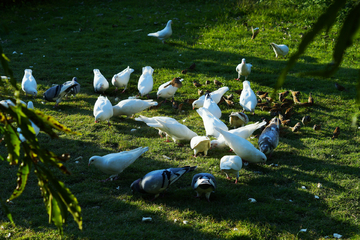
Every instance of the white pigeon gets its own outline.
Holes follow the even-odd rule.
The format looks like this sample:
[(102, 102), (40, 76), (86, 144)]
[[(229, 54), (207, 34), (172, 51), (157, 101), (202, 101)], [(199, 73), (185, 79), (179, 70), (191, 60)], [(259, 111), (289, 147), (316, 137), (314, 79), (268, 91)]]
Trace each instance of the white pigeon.
[(209, 198), (211, 193), (215, 190), (217, 186), (216, 183), (215, 178), (212, 174), (208, 173), (199, 173), (193, 176), (191, 187), (196, 191), (197, 195), (196, 197), (200, 197), (203, 194), (205, 194), (205, 196), (208, 202), (210, 202)]
[(254, 163), (265, 163), (267, 159), (266, 155), (259, 150), (254, 147), (252, 143), (251, 143), (247, 140), (238, 136), (227, 131), (225, 131), (219, 128), (214, 128), (224, 136), (225, 140), (230, 148), (240, 157), (244, 160)]
[(145, 194), (155, 194), (155, 196), (152, 200), (156, 198), (163, 192), (172, 184), (180, 178), (185, 174), (189, 172), (194, 171), (198, 166), (189, 167), (191, 166), (186, 166), (181, 168), (172, 168), (157, 170), (152, 171), (148, 173), (143, 177), (136, 180), (131, 184), (130, 188), (134, 191)]
[(215, 128), (218, 128), (228, 131), (228, 127), (222, 121), (217, 118), (205, 108), (202, 107), (196, 110), (201, 117), (202, 117), (206, 133), (206, 136), (213, 136), (217, 138), (218, 138), (220, 134)]
[(152, 75), (154, 71), (154, 70), (151, 66), (147, 66), (142, 68), (142, 74), (139, 79), (138, 84), (138, 89), (141, 96), (148, 95), (146, 94), (150, 93), (153, 88), (153, 79)]
[(35, 79), (32, 74), (32, 70), (30, 69), (25, 69), (24, 72), (25, 72), (23, 77), (21, 87), (22, 85), (22, 89), (25, 93), (26, 96), (28, 94), (33, 96), (34, 98), (37, 94), (37, 84)]
[(134, 72), (134, 69), (133, 69), (128, 66), (127, 68), (120, 72), (114, 75), (112, 79), (112, 85), (116, 87), (116, 91), (115, 89), (116, 92), (118, 88), (124, 87), (124, 90), (121, 92), (124, 93), (127, 88), (128, 83), (130, 78), (131, 73)]
[(222, 114), (221, 111), (221, 110), (218, 105), (211, 97), (209, 93), (208, 92), (205, 96), (205, 100), (203, 105), (203, 109), (204, 108), (206, 109), (216, 117), (219, 119), (220, 119)]
[[(40, 130), (41, 129), (30, 120), (31, 126), (34, 131), (36, 137), (39, 134)], [(19, 137), (21, 141), (21, 142), (25, 142), (26, 140), (26, 138), (20, 133), (22, 132), (21, 128), (17, 128), (17, 130), (20, 134)], [(27, 105), (27, 108), (30, 109), (34, 109), (34, 106), (32, 101), (29, 101)]]
[(101, 73), (99, 69), (93, 69), (94, 77), (93, 85), (94, 87), (95, 92), (98, 92), (103, 93), (109, 88), (109, 84), (107, 80)]
[[(157, 98), (161, 97), (162, 98), (166, 99), (170, 98), (174, 98), (174, 96), (179, 87), (173, 86), (171, 84), (173, 80), (171, 80), (159, 86), (157, 94)], [(181, 82), (184, 80), (180, 78), (179, 77), (179, 81)]]
[[(159, 123), (155, 120), (158, 119), (168, 122), (172, 122), (177, 123), (177, 119), (176, 121), (174, 118), (158, 116), (159, 117), (154, 117), (150, 118), (140, 115), (138, 116), (140, 117), (135, 118), (135, 121), (141, 121), (145, 123), (151, 123), (155, 124)], [(159, 132), (159, 134), (162, 139), (163, 135), (163, 134), (167, 134), (160, 129), (156, 128)]]
[(289, 50), (288, 46), (284, 45), (285, 44), (278, 45), (274, 43), (270, 43), (270, 44), (272, 47), (276, 55), (276, 57), (277, 59), (279, 55), (284, 57), (288, 54)]
[(239, 112), (232, 112), (229, 116), (229, 121), (230, 125), (234, 126), (235, 128), (237, 127), (241, 127), (245, 125), (249, 122), (249, 118), (248, 117), (245, 113)]
[(169, 20), (167, 23), (166, 27), (162, 30), (158, 31), (154, 33), (149, 33), (148, 36), (156, 37), (157, 38), (164, 43), (166, 39), (170, 37), (172, 34), (172, 30), (171, 26), (172, 24), (172, 20)]
[(209, 138), (205, 136), (196, 136), (192, 138), (190, 142), (190, 146), (194, 151), (194, 157), (197, 157), (197, 153), (202, 152), (204, 153), (204, 156), (208, 156), (207, 155), (208, 150), (211, 148), (211, 143)]
[(168, 135), (172, 138), (175, 143), (179, 143), (185, 141), (189, 142), (194, 136), (197, 136), (197, 134), (191, 130), (186, 126), (178, 122), (164, 120), (162, 119), (155, 119), (157, 123), (147, 123), (148, 126), (153, 127), (157, 129), (159, 129), (167, 134), (166, 142), (167, 141), (168, 143)]
[(248, 111), (253, 113), (254, 115), (255, 113), (255, 108), (257, 104), (257, 98), (250, 86), (250, 82), (248, 81), (244, 81), (243, 84), (243, 89), (240, 96), (240, 104), (243, 108), (243, 111)]
[(118, 178), (118, 174), (122, 172), (126, 168), (130, 165), (144, 153), (150, 148), (146, 147), (140, 147), (129, 151), (124, 151), (116, 153), (113, 153), (102, 156), (92, 156), (89, 160), (89, 167), (91, 164), (96, 167), (101, 171), (107, 174), (111, 174), (111, 176), (107, 179), (103, 181), (111, 180), (115, 180)]
[[(234, 129), (230, 130), (229, 132), (238, 136), (242, 138), (247, 139), (251, 136), (254, 131), (266, 125), (266, 121), (262, 121), (264, 122), (258, 122), (241, 127)], [(223, 135), (221, 135), (216, 139), (218, 140), (212, 140), (211, 143), (211, 147), (214, 148), (223, 148), (227, 146), (227, 144)]]
[(245, 76), (245, 80), (246, 80), (248, 76), (251, 72), (251, 68), (252, 66), (251, 64), (247, 64), (245, 58), (243, 58), (241, 63), (237, 65), (236, 70), (238, 72), (238, 76), (237, 80), (241, 80), (240, 79), (241, 76)]
[[(225, 86), (225, 87), (220, 88), (210, 93), (210, 95), (213, 101), (217, 104), (219, 103), (222, 97), (229, 89), (229, 88)], [(192, 103), (193, 109), (198, 108), (204, 107), (203, 106), (205, 99), (205, 95), (202, 95), (201, 97)]]
[(93, 114), (95, 117), (95, 122), (103, 121), (107, 120), (109, 127), (110, 125), (109, 119), (113, 116), (113, 108), (111, 102), (106, 98), (108, 97), (100, 96), (99, 96), (94, 106)]
[(156, 106), (159, 104), (151, 99), (147, 100), (135, 99), (127, 99), (119, 102), (117, 105), (113, 106), (113, 117), (117, 116), (126, 115), (128, 118), (139, 112), (140, 112), (152, 106)]
[(228, 176), (231, 174), (237, 175), (236, 176), (235, 184), (237, 184), (239, 177), (239, 172), (242, 168), (242, 160), (239, 156), (235, 155), (226, 155), (222, 157), (220, 161), (220, 170), (226, 173), (227, 179), (231, 180), (232, 179)]

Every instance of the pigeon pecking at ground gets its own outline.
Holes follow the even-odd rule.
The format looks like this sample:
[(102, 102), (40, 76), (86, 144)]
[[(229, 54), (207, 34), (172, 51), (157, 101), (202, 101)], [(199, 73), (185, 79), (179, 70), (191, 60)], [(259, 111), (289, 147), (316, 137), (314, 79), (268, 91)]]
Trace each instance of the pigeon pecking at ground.
[(154, 70), (151, 66), (147, 66), (142, 68), (142, 74), (139, 79), (138, 84), (138, 89), (141, 96), (141, 97), (150, 93), (153, 88), (153, 79), (152, 75), (154, 71)]
[(108, 97), (101, 96), (100, 95), (95, 103), (93, 111), (93, 114), (95, 118), (95, 122), (98, 123), (99, 121), (99, 120), (103, 121), (107, 120), (109, 127), (110, 125), (109, 119), (113, 116), (113, 108), (111, 102), (106, 98)]
[(104, 93), (109, 87), (109, 84), (107, 80), (101, 73), (99, 69), (93, 69), (94, 77), (93, 84), (95, 93), (96, 92)]
[(77, 81), (77, 80), (76, 76), (71, 80), (59, 85), (56, 85), (50, 88), (43, 94), (43, 98), (48, 101), (51, 102), (56, 102), (55, 106), (53, 107), (57, 107), (60, 102), (62, 101), (63, 97), (67, 97), (69, 94), (73, 94), (74, 96), (78, 93), (80, 92), (80, 85)]
[(274, 51), (276, 55), (276, 57), (277, 59), (279, 55), (284, 57), (288, 54), (289, 50), (288, 46), (284, 45), (285, 44), (278, 45), (274, 43), (270, 43), (270, 44)]
[(92, 156), (89, 160), (89, 164), (87, 165), (93, 165), (99, 169), (101, 171), (107, 174), (111, 174), (111, 176), (107, 179), (103, 181), (105, 181), (118, 179), (118, 174), (122, 172), (126, 168), (130, 165), (144, 153), (150, 149), (147, 147), (141, 147), (128, 151), (124, 151), (116, 153), (113, 153), (102, 156)]
[(145, 194), (152, 194), (156, 196), (152, 200), (156, 199), (159, 195), (165, 191), (168, 187), (180, 178), (185, 174), (189, 172), (194, 171), (198, 166), (189, 167), (191, 166), (186, 166), (181, 168), (172, 168), (157, 170), (152, 171), (148, 173), (143, 177), (136, 180), (131, 184), (130, 188), (134, 191)]

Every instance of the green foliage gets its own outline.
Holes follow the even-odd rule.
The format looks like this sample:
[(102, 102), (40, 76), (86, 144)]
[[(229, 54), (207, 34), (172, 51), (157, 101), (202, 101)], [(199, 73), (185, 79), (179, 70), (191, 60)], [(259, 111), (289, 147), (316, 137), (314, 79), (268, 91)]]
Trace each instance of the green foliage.
[[(7, 108), (0, 104), (0, 130), (7, 148), (8, 154), (6, 160), (12, 165), (19, 165), (17, 175), (17, 185), (8, 202), (18, 197), (22, 194), (26, 187), (31, 168), (33, 168), (38, 180), (38, 184), (42, 194), (49, 217), (49, 222), (53, 222), (58, 228), (61, 235), (63, 234), (63, 224), (66, 223), (67, 213), (69, 211), (81, 230), (82, 224), (81, 209), (76, 198), (64, 184), (55, 177), (49, 167), (52, 166), (60, 170), (65, 174), (71, 174), (62, 162), (68, 160), (69, 156), (65, 154), (61, 156), (57, 156), (53, 153), (40, 147), (34, 131), (29, 120), (33, 121), (41, 130), (54, 139), (59, 135), (53, 130), (56, 130), (67, 133), (74, 133), (68, 128), (61, 124), (52, 117), (46, 115), (40, 111), (35, 111), (27, 108), (20, 103), (20, 98), (12, 99), (12, 101), (17, 103), (16, 107), (10, 106)], [(15, 97), (19, 95), (18, 87), (12, 73), (7, 63), (8, 59), (0, 47), (1, 60), (4, 71), (10, 78), (10, 82), (15, 91)], [(9, 220), (13, 223), (13, 219), (9, 210), (2, 200), (0, 199), (3, 208)], [(21, 142), (16, 128), (22, 129), (22, 134), (27, 141)], [(23, 156), (21, 156), (21, 146), (23, 149)], [(0, 83), (4, 88), (4, 82)]]

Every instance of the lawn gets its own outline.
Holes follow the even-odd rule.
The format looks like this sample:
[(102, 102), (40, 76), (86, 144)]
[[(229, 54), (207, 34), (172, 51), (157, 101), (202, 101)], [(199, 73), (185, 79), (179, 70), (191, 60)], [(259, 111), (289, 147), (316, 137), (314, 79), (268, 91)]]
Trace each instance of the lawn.
[[(115, 117), (110, 119), (111, 127), (104, 122), (94, 123), (93, 108), (98, 95), (93, 88), (93, 69), (99, 69), (110, 82), (113, 75), (129, 66), (134, 69), (127, 90), (122, 94), (111, 85), (105, 93), (113, 105), (138, 93), (137, 82), (145, 65), (154, 68), (154, 87), (149, 98), (156, 100), (157, 87), (177, 76), (184, 78), (183, 87), (176, 92), (175, 101), (184, 105), (180, 111), (168, 101), (156, 109), (146, 110), (140, 113), (145, 116), (166, 116), (173, 117), (201, 136), (206, 134), (202, 119), (186, 100), (200, 97), (193, 83), (194, 79), (204, 85), (199, 89), (214, 91), (218, 88), (213, 83), (214, 78), (230, 88), (226, 95), (233, 93), (235, 106), (230, 108), (223, 102), (219, 103), (222, 113), (221, 120), (230, 128), (228, 115), (232, 112), (242, 110), (236, 90), (243, 88), (235, 70), (243, 57), (254, 66), (248, 78), (254, 91), (267, 91), (271, 93), (281, 71), (285, 66), (288, 58), (276, 58), (269, 43), (286, 44), (290, 49), (289, 55), (295, 52), (302, 38), (331, 1), (270, 0), (214, 1), (98, 1), (94, 0), (74, 1), (60, 1), (9, 4), (2, 11), (0, 43), (6, 55), (11, 60), (9, 64), (20, 86), (25, 69), (31, 68), (38, 85), (38, 94), (35, 99), (21, 95), (22, 101), (33, 101), (35, 107), (81, 135), (59, 134), (59, 139), (52, 139), (44, 133), (37, 135), (41, 146), (58, 154), (68, 153), (71, 157), (65, 166), (72, 172), (69, 177), (57, 171), (56, 175), (77, 198), (82, 209), (83, 227), (81, 232), (70, 216), (64, 230), (64, 239), (156, 239), (167, 238), (190, 239), (324, 239), (338, 233), (346, 239), (360, 239), (359, 123), (352, 124), (354, 115), (359, 112), (359, 106), (355, 104), (356, 86), (359, 76), (360, 40), (359, 33), (345, 55), (340, 68), (334, 76), (326, 79), (299, 75), (304, 72), (323, 69), (332, 59), (332, 53), (346, 10), (342, 11), (333, 28), (317, 37), (290, 72), (280, 91), (291, 90), (301, 91), (300, 101), (306, 102), (311, 92), (315, 102), (311, 107), (296, 107), (289, 125), (293, 126), (306, 115), (311, 115), (311, 123), (294, 133), (287, 127), (282, 128), (279, 146), (265, 164), (250, 164), (241, 169), (238, 183), (228, 180), (219, 167), (221, 156), (235, 154), (226, 149), (211, 149), (206, 157), (201, 154), (195, 158), (188, 142), (182, 148), (173, 142), (165, 143), (156, 130), (130, 118)], [(0, 238), (25, 239), (56, 239), (60, 237), (55, 226), (48, 223), (48, 218), (35, 175), (31, 173), (24, 193), (9, 204), (16, 226), (10, 224), (4, 213), (0, 211)], [(170, 187), (164, 196), (149, 202), (150, 197), (131, 192), (130, 183), (153, 170), (187, 165), (198, 166), (197, 170), (184, 176)], [(87, 164), (91, 156), (130, 150), (140, 146), (150, 149), (125, 170), (117, 181), (99, 182), (110, 176)], [(68, 81), (77, 76), (81, 89), (79, 94), (61, 102), (58, 108), (42, 99), (42, 94), (53, 85)], [(196, 194), (190, 186), (193, 175), (202, 172), (213, 173), (218, 187), (208, 203), (205, 198), (195, 199)], [(16, 185), (16, 167), (0, 161), (0, 196), (4, 199), (10, 197)], [(173, 35), (164, 43), (146, 34), (162, 29), (171, 18)], [(251, 123), (271, 118), (269, 112), (256, 108), (255, 115), (247, 114)], [(12, 89), (8, 83), (1, 91), (1, 99), (13, 97)], [(339, 137), (331, 141), (334, 129), (339, 126), (341, 130)], [(253, 40), (251, 27), (259, 27), (260, 33)], [(1, 156), (7, 156), (6, 146), (2, 142), (0, 149)], [(348, 91), (337, 91), (335, 83), (343, 85)], [(180, 73), (193, 63), (197, 64), (195, 69)], [(322, 124), (321, 131), (313, 131), (313, 124)], [(142, 217), (152, 217), (152, 222), (142, 222)], [(258, 148), (257, 139), (252, 137), (250, 141)], [(255, 198), (257, 203), (250, 203), (249, 198)], [(210, 85), (204, 84), (207, 80), (211, 81)]]

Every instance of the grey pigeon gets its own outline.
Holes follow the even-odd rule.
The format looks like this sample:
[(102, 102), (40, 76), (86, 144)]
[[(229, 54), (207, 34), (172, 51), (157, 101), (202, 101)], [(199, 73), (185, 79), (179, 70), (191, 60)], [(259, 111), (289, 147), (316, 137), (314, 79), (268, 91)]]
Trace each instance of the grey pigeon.
[(276, 117), (274, 117), (266, 127), (263, 131), (259, 137), (258, 143), (260, 151), (267, 155), (271, 156), (272, 153), (279, 143), (280, 124), (280, 120)]
[(54, 107), (58, 106), (58, 105), (62, 100), (63, 97), (67, 97), (69, 94), (73, 94), (75, 96), (80, 90), (80, 85), (77, 81), (77, 80), (76, 76), (70, 81), (68, 81), (63, 84), (54, 86), (50, 88), (43, 94), (43, 98), (48, 101), (52, 102), (56, 102), (56, 104)]
[(203, 194), (205, 194), (206, 200), (210, 202), (209, 198), (211, 193), (216, 189), (216, 183), (215, 178), (212, 174), (208, 173), (199, 173), (193, 176), (191, 187), (196, 191), (197, 195), (196, 197), (200, 197)]
[(134, 191), (134, 190), (141, 193), (154, 194), (156, 195), (152, 200), (158, 197), (160, 193), (164, 192), (170, 185), (176, 181), (186, 173), (193, 171), (197, 168), (197, 166), (189, 167), (191, 166), (187, 166), (180, 168), (172, 168), (157, 170), (152, 171), (148, 173), (143, 177), (136, 180), (131, 184), (130, 188)]

